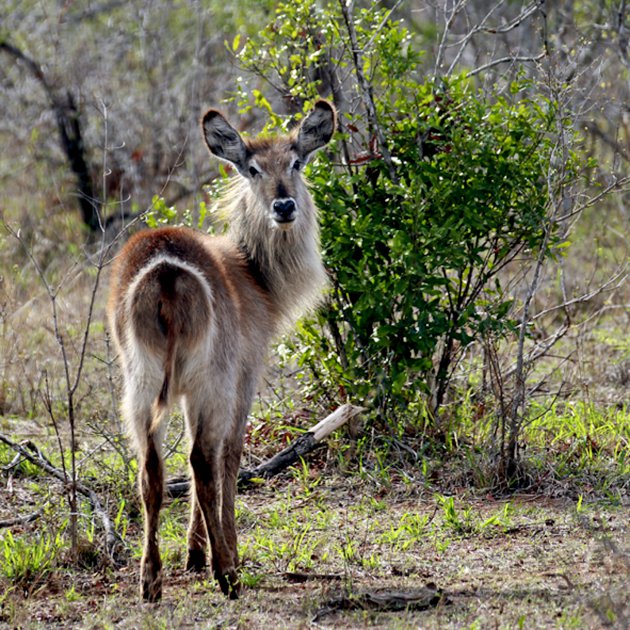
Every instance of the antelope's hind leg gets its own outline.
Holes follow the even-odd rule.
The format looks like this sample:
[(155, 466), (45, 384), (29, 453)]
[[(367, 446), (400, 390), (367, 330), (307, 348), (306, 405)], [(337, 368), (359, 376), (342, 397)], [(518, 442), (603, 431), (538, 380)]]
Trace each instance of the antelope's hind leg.
[(153, 433), (150, 429), (152, 418), (151, 408), (147, 408), (144, 412), (136, 414), (134, 418), (137, 429), (139, 478), (139, 488), (143, 506), (144, 516), (144, 539), (140, 583), (142, 597), (144, 601), (155, 602), (161, 599), (162, 591), (162, 566), (158, 539), (159, 513), (163, 502), (164, 472), (161, 445), (162, 432)]
[[(123, 413), (135, 443), (138, 461), (138, 483), (144, 517), (144, 532), (143, 553), (141, 565), (140, 586), (143, 601), (157, 602), (162, 596), (162, 566), (159, 549), (158, 536), (159, 514), (163, 502), (164, 482), (164, 472), (161, 445), (165, 426), (163, 422), (155, 426), (157, 410), (153, 407), (161, 385), (161, 376), (158, 369), (152, 370), (152, 364), (146, 363), (144, 371), (129, 369), (125, 371), (123, 403)], [(141, 374), (143, 378), (135, 379), (135, 374)]]
[(234, 556), (227, 544), (222, 519), (222, 477), (223, 479), (221, 448), (210, 447), (202, 441), (197, 441), (193, 446), (190, 457), (195, 483), (196, 500), (204, 517), (212, 554), (212, 566), (214, 577), (218, 582), (223, 593), (233, 599), (238, 598), (238, 581)]
[[(186, 571), (203, 572), (207, 565), (208, 538), (205, 520), (196, 491), (196, 474), (193, 466), (192, 451), (190, 457), (191, 471), (190, 504), (190, 519), (188, 531), (188, 548), (186, 566)], [(184, 408), (191, 446), (194, 446), (196, 439), (193, 431), (197, 432), (199, 428), (199, 412), (191, 407), (190, 400), (188, 396), (184, 401)]]
[(164, 476), (162, 459), (159, 446), (152, 437), (148, 439), (147, 447), (142, 458), (140, 485), (145, 517), (145, 533), (143, 554), (141, 566), (141, 582), (142, 596), (145, 601), (156, 602), (162, 597), (162, 566), (159, 549), (158, 536), (159, 514), (162, 505)]

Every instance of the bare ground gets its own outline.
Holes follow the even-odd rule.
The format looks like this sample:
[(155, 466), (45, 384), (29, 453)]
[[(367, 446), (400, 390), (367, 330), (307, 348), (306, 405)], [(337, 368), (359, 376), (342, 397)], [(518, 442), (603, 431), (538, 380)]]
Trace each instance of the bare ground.
[[(184, 573), (186, 505), (180, 501), (167, 508), (162, 522), (162, 547), (165, 565), (164, 596), (160, 605), (141, 604), (137, 597), (139, 523), (130, 524), (126, 540), (131, 550), (128, 564), (117, 569), (102, 562), (87, 570), (61, 566), (45, 579), (17, 589), (1, 583), (0, 626), (10, 628), (334, 628), (627, 628), (630, 618), (630, 505), (591, 504), (579, 506), (573, 501), (522, 495), (503, 500), (457, 497), (449, 514), (443, 499), (375, 489), (348, 479), (313, 486), (287, 479), (240, 495), (238, 510), (244, 589), (239, 601), (226, 601), (211, 580)], [(2, 488), (1, 503), (8, 508), (17, 496)], [(22, 526), (21, 533), (36, 533), (42, 522)]]

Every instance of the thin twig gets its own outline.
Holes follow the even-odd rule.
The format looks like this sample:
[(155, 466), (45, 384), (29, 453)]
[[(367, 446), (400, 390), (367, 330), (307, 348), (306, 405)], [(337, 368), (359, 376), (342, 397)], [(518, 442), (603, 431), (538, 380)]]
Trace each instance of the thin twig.
[(474, 69), (466, 74), (467, 77), (473, 77), (495, 66), (505, 63), (519, 63), (536, 62), (542, 60), (546, 55), (545, 51), (536, 56), (508, 56), (496, 59)]
[(478, 25), (470, 29), (462, 39), (454, 45), (459, 45), (459, 49), (451, 63), (446, 74), (450, 76), (453, 72), (457, 64), (461, 58), (468, 44), (476, 34), (484, 30), (484, 25), (498, 7), (504, 3), (504, 0), (499, 0), (486, 14), (481, 20)]
[(459, 0), (452, 9), (446, 21), (438, 47), (434, 68), (434, 75), (439, 77), (442, 63), (446, 48), (446, 40), (455, 19), (467, 2), (467, 0)]

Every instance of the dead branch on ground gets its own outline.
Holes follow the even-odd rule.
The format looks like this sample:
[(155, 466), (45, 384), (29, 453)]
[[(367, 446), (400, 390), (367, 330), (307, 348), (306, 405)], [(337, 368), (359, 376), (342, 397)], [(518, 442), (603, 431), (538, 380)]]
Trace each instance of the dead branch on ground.
[[(322, 445), (322, 441), (334, 431), (342, 426), (349, 420), (359, 414), (364, 408), (348, 404), (344, 404), (295, 440), (287, 447), (268, 460), (252, 470), (241, 470), (238, 479), (239, 487), (254, 486), (257, 480), (269, 479), (296, 462), (305, 455)], [(105, 548), (108, 556), (114, 563), (119, 563), (119, 547), (125, 545), (116, 531), (108, 514), (94, 491), (81, 482), (75, 481), (76, 490), (88, 499), (93, 510), (101, 523), (105, 538)], [(56, 467), (31, 440), (17, 443), (0, 433), (0, 441), (16, 451), (19, 457), (26, 459), (63, 483), (69, 485), (72, 481), (67, 472)], [(180, 480), (166, 484), (168, 495), (172, 498), (187, 496), (191, 486), (188, 480)], [(28, 522), (36, 519), (41, 513), (37, 513), (9, 521), (0, 521), (0, 528)], [(17, 465), (15, 459), (11, 462), (10, 467)]]
[(82, 483), (77, 481), (73, 482), (67, 474), (52, 464), (32, 441), (28, 440), (18, 444), (0, 433), (0, 441), (13, 449), (22, 457), (65, 484), (74, 483), (77, 491), (88, 499), (93, 511), (101, 522), (105, 538), (105, 549), (109, 558), (116, 564), (120, 563), (119, 552), (120, 548), (124, 543), (116, 531), (107, 512), (103, 507), (96, 493), (91, 489)]
[[(269, 479), (277, 475), (288, 467), (297, 462), (305, 455), (319, 447), (324, 439), (341, 426), (364, 410), (364, 408), (348, 404), (344, 404), (299, 437), (284, 449), (252, 470), (240, 470), (238, 477), (238, 484), (241, 488), (253, 486), (258, 480)], [(188, 480), (178, 480), (167, 483), (167, 493), (172, 498), (186, 496), (190, 490), (190, 484)]]

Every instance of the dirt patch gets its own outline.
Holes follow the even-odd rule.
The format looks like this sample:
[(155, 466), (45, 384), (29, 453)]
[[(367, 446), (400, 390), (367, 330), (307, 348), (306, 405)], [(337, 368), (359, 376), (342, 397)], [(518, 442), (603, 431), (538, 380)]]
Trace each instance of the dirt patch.
[[(576, 509), (576, 503), (531, 497), (515, 497), (508, 501), (382, 496), (359, 492), (350, 483), (306, 490), (291, 483), (240, 495), (238, 510), (244, 591), (238, 602), (224, 599), (211, 579), (195, 577), (182, 571), (187, 504), (178, 501), (168, 508), (162, 522), (162, 551), (165, 565), (164, 598), (159, 605), (140, 604), (137, 587), (139, 526), (133, 523), (126, 538), (131, 551), (128, 565), (118, 568), (103, 565), (87, 571), (60, 566), (46, 578), (30, 588), (15, 588), (5, 582), (0, 615), (1, 627), (75, 627), (168, 628), (225, 627), (446, 628), (475, 627), (577, 628), (624, 627), (630, 618), (627, 585), (630, 576), (629, 505), (593, 504)], [(38, 524), (23, 525), (35, 534)]]

